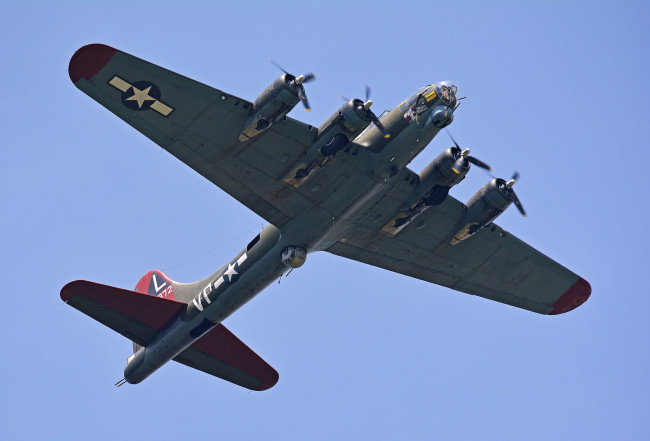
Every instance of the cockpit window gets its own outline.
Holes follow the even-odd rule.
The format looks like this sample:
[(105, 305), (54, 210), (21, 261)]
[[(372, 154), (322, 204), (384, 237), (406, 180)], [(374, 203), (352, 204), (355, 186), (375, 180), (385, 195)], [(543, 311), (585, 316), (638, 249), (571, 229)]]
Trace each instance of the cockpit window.
[(441, 100), (443, 104), (453, 108), (456, 104), (457, 101), (456, 96), (457, 90), (457, 86), (450, 82), (447, 81), (436, 84), (436, 91)]
[(416, 101), (419, 95), (420, 94), (413, 94), (407, 101), (407, 106), (409, 106), (413, 105)]

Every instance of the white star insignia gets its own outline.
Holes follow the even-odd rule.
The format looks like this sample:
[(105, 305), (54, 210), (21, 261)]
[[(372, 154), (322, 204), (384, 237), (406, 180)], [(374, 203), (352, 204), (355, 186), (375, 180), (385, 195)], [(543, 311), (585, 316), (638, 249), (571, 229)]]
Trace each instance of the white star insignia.
[(228, 268), (224, 273), (224, 276), (228, 276), (228, 281), (231, 282), (232, 282), (232, 277), (239, 274), (235, 269), (235, 265), (230, 264), (229, 263)]
[(149, 108), (157, 112), (163, 116), (168, 117), (175, 109), (149, 95), (152, 85), (143, 90), (134, 87), (128, 82), (116, 75), (107, 83), (124, 93), (127, 93), (132, 87), (133, 91), (133, 95), (123, 100), (128, 101), (134, 101), (138, 104), (138, 109), (143, 110), (144, 102), (152, 101), (147, 108)]
[(128, 98), (127, 97), (127, 101), (135, 101), (138, 103), (138, 107), (141, 109), (145, 101), (157, 101), (149, 95), (149, 93), (151, 86), (143, 90), (139, 90), (137, 87), (131, 86), (134, 92), (134, 95)]

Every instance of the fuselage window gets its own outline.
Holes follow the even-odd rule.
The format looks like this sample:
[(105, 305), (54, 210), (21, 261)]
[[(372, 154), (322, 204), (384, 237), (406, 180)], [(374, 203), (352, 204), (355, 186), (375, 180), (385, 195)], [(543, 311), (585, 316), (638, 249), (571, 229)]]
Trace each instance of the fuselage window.
[(247, 251), (250, 251), (253, 246), (260, 240), (260, 234), (258, 234), (247, 246)]

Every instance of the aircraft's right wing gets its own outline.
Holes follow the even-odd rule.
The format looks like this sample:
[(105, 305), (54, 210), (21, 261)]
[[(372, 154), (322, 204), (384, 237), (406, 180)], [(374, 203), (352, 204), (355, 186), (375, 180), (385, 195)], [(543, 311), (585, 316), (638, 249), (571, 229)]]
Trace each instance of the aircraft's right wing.
[(453, 246), (448, 243), (464, 216), (466, 209), (464, 205), (449, 195), (441, 205), (429, 208), (394, 236), (382, 231), (382, 226), (370, 219), (360, 223), (348, 234), (328, 249), (331, 253), (468, 293), (543, 314), (559, 314), (572, 310), (586, 301), (592, 291), (589, 283), (574, 273), (495, 224), (491, 224), (471, 237)]

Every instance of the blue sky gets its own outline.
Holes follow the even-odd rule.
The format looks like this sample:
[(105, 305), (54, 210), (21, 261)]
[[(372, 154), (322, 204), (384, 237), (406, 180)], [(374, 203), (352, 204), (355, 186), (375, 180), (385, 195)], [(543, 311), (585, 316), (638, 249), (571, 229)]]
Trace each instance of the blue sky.
[[(4, 292), (0, 408), (0, 439), (244, 439), (423, 439), (542, 440), (647, 439), (650, 435), (650, 370), (647, 277), (649, 258), (647, 175), (650, 84), (648, 2), (497, 3), (401, 2), (190, 2), (182, 6), (166, 2), (15, 2), (4, 4), (0, 24), (3, 87), (0, 240)], [(280, 72), (266, 60), (272, 58), (293, 73), (313, 71), (319, 78), (306, 88), (314, 112), (296, 108), (290, 115), (317, 126), (341, 105), (338, 95), (362, 96), (365, 83), (372, 85), (375, 112), (393, 107), (423, 85), (447, 79), (456, 81), (464, 100), (450, 129), (459, 142), (505, 177), (519, 170), (518, 194), (530, 216), (523, 218), (512, 208), (497, 223), (584, 277), (594, 288), (590, 300), (577, 310), (557, 317), (541, 316), (322, 253), (310, 255), (306, 265), (267, 289), (224, 323), (280, 372), (280, 382), (271, 390), (256, 394), (172, 362), (139, 385), (115, 389), (131, 347), (128, 341), (61, 302), (58, 291), (66, 283), (79, 278), (129, 288), (149, 269), (160, 269), (179, 282), (198, 280), (226, 262), (262, 228), (262, 220), (77, 90), (67, 76), (67, 65), (76, 48), (95, 42), (107, 44), (252, 101)], [(476, 168), (451, 194), (465, 201), (490, 178)], [(409, 166), (417, 172), (451, 142), (441, 135)]]

